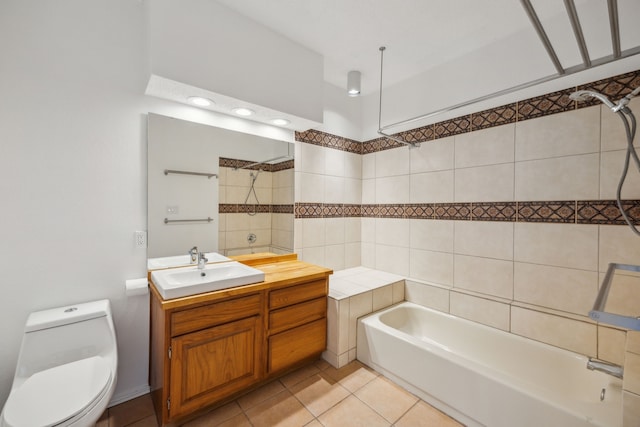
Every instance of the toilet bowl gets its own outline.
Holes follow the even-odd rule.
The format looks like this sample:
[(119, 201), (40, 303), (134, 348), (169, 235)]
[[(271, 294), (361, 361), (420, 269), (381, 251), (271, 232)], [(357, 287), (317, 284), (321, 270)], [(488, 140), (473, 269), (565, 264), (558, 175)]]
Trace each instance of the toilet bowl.
[(31, 313), (27, 319), (15, 375), (11, 390), (0, 417), (0, 427), (93, 426), (105, 410), (113, 394), (117, 378), (117, 346), (109, 300), (91, 302)]

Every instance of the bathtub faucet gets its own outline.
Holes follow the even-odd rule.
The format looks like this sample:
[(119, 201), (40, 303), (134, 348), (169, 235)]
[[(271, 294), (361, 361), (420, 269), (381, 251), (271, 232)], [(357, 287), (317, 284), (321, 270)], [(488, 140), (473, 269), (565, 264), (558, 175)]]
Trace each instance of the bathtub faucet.
[(623, 379), (623, 372), (624, 368), (621, 366), (591, 358), (588, 358), (587, 369), (592, 370), (600, 371), (618, 378)]

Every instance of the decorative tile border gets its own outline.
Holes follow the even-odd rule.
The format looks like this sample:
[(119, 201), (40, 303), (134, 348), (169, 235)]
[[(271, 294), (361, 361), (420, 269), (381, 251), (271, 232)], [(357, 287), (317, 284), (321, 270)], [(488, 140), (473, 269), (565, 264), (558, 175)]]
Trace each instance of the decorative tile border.
[[(594, 201), (539, 201), (505, 202), (398, 204), (374, 204), (352, 205), (312, 203), (295, 203), (295, 218), (325, 218), (348, 217), (447, 220), (557, 223), (574, 224), (597, 224), (620, 225), (625, 224), (614, 200), (598, 200)], [(635, 224), (640, 224), (640, 200), (624, 200), (623, 205), (627, 214)]]
[(253, 212), (262, 213), (271, 213), (294, 214), (294, 205), (259, 205), (251, 204), (247, 205), (243, 204), (224, 204), (220, 203), (217, 211), (221, 214), (228, 214)]
[[(294, 160), (287, 160), (282, 162), (273, 164), (267, 164), (265, 163), (252, 166), (246, 169), (255, 170), (261, 169), (266, 172), (276, 172), (288, 169), (294, 169)], [(253, 161), (227, 158), (219, 157), (219, 167), (239, 168), (243, 168), (257, 162)]]
[[(593, 100), (582, 102), (576, 102), (569, 99), (569, 94), (576, 90), (593, 90), (603, 93), (611, 99), (616, 101), (627, 94), (640, 85), (640, 70), (637, 70), (575, 87), (523, 100), (513, 103), (478, 112), (395, 134), (407, 142), (423, 142), (502, 125), (564, 112), (596, 105), (599, 101)], [(338, 149), (357, 154), (367, 154), (405, 146), (402, 144), (383, 137), (361, 142), (311, 129), (304, 132), (295, 132), (295, 140), (330, 148)]]

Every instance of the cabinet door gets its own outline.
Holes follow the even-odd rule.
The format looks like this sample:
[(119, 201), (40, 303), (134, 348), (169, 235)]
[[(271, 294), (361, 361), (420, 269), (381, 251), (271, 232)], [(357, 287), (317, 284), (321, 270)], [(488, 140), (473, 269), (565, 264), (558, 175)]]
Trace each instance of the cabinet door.
[(181, 416), (199, 409), (249, 386), (260, 378), (260, 363), (258, 347), (260, 343), (260, 316), (255, 316), (177, 337), (171, 340), (172, 350), (170, 396), (170, 419)]

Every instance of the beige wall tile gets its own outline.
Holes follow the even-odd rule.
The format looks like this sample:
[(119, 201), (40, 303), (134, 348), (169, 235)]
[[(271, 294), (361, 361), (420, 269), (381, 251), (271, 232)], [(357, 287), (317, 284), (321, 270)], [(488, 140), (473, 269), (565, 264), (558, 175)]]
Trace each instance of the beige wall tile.
[(362, 266), (370, 268), (376, 268), (376, 245), (373, 243), (362, 242), (361, 247), (361, 260)]
[(508, 331), (509, 329), (510, 305), (461, 293), (455, 291), (451, 291), (450, 296), (450, 313), (457, 316), (503, 330)]
[(406, 175), (410, 173), (410, 150), (403, 147), (381, 151), (375, 153), (376, 159), (376, 177), (385, 177), (402, 175)]
[[(616, 197), (618, 184), (622, 174), (626, 150), (604, 152), (601, 154), (600, 175), (600, 199), (615, 199)], [(640, 175), (635, 167), (634, 168), (632, 159), (630, 165), (621, 193), (622, 199), (636, 199), (640, 198)]]
[(344, 203), (345, 189), (345, 178), (341, 177), (329, 176), (325, 176), (325, 194), (323, 202), (328, 203), (334, 203), (339, 204)]
[(295, 167), (296, 171), (317, 174), (325, 174), (325, 157), (327, 152), (332, 150), (328, 149), (312, 144), (296, 142), (295, 145)]
[(393, 290), (392, 285), (388, 285), (373, 290), (373, 312), (389, 306), (393, 304)]
[(591, 225), (559, 224), (517, 223), (515, 227), (514, 242), (514, 257), (515, 261), (587, 270), (596, 271), (598, 259), (598, 228)]
[(325, 246), (319, 246), (317, 247), (308, 247), (303, 249), (299, 255), (301, 256), (301, 260), (310, 263), (324, 266), (326, 264), (325, 255)]
[(338, 352), (338, 347), (340, 330), (339, 327), (340, 326), (339, 321), (338, 306), (339, 300), (329, 297), (327, 299), (327, 350), (337, 354)]
[(405, 281), (405, 300), (417, 304), (447, 313), (449, 312), (449, 295), (450, 293), (448, 289), (423, 283), (416, 282), (409, 279)]
[(411, 149), (410, 162), (410, 169), (411, 173), (415, 173), (436, 171), (454, 169), (454, 137), (448, 137), (429, 142), (422, 143), (419, 148)]
[(564, 311), (586, 316), (592, 307), (597, 294), (598, 284), (598, 274), (594, 271), (589, 271), (534, 264), (516, 262), (514, 266), (514, 299), (521, 302)]
[(404, 219), (378, 218), (376, 220), (376, 243), (385, 245), (389, 245), (409, 248), (410, 223)]
[[(618, 115), (613, 113), (608, 107), (601, 105), (601, 146), (603, 151), (617, 150), (626, 149), (627, 145), (626, 133), (623, 125)], [(640, 111), (640, 98), (636, 97), (631, 100), (628, 106), (633, 112)], [(634, 144), (636, 147), (640, 146), (640, 140), (635, 139)]]
[(356, 334), (357, 328), (357, 319), (373, 311), (373, 291), (369, 291), (353, 296), (349, 298), (349, 331), (348, 348), (355, 348), (357, 336)]
[(324, 202), (325, 198), (325, 175), (297, 172), (296, 173), (296, 202)]
[(460, 288), (502, 298), (513, 299), (514, 278), (513, 262), (509, 261), (478, 257), (461, 255), (455, 255), (454, 264), (454, 280), (453, 284), (455, 288)]
[(362, 204), (372, 204), (376, 203), (376, 179), (362, 179)]
[(547, 116), (531, 120), (525, 120), (516, 124), (516, 160), (519, 161), (598, 152), (600, 145), (600, 108), (596, 106)]
[(515, 162), (515, 199), (523, 201), (530, 200), (584, 200), (597, 199), (599, 194), (599, 154), (586, 154), (539, 160)]
[(511, 310), (511, 332), (529, 338), (585, 355), (595, 357), (597, 352), (596, 344), (597, 342), (597, 330), (596, 325), (588, 323), (522, 308), (513, 306)]
[(359, 180), (362, 178), (362, 161), (363, 156), (359, 154), (344, 152), (344, 177), (355, 178)]
[(325, 244), (330, 245), (341, 244), (345, 242), (345, 223), (344, 218), (325, 218)]
[(508, 260), (513, 259), (514, 224), (510, 223), (475, 221), (459, 221), (454, 223), (455, 236), (454, 237), (454, 252), (457, 254), (480, 256)]
[(410, 249), (409, 273), (409, 277), (415, 279), (449, 286), (453, 285), (454, 269), (454, 261), (453, 254), (443, 252), (427, 251), (415, 249)]
[(640, 394), (640, 355), (633, 353), (627, 352), (625, 358), (624, 370), (623, 389), (631, 392), (636, 394)]
[(377, 244), (375, 247), (375, 268), (384, 271), (400, 275), (405, 277), (409, 276), (409, 247), (404, 248), (400, 247)]
[(361, 241), (361, 218), (344, 218), (345, 238), (345, 242), (358, 243)]
[(450, 221), (444, 220), (434, 221), (419, 219), (410, 219), (410, 247), (414, 249), (419, 249), (446, 252), (453, 252), (454, 221)]
[(640, 331), (627, 331), (626, 351), (635, 353), (640, 355)]
[(605, 307), (605, 311), (635, 318), (640, 314), (640, 275), (629, 272), (619, 271), (615, 275), (608, 293)]
[(640, 425), (640, 395), (628, 392), (629, 391), (623, 391), (623, 427), (636, 427)]
[(376, 153), (371, 153), (362, 156), (362, 179), (368, 179), (376, 177)]
[(512, 163), (514, 160), (514, 150), (515, 124), (509, 124), (462, 134), (455, 136), (455, 167), (460, 168), (507, 163)]
[(345, 171), (345, 152), (341, 150), (331, 149), (325, 149), (324, 152), (325, 169), (324, 172), (327, 175), (337, 176), (340, 177), (344, 177)]
[(454, 199), (454, 170), (440, 171), (412, 174), (410, 177), (410, 203), (439, 203), (452, 202)]
[(640, 239), (626, 226), (602, 225), (598, 227), (600, 232), (599, 245), (599, 271), (606, 272), (609, 263), (618, 263), (636, 265), (640, 264)]
[(407, 203), (410, 198), (410, 179), (409, 175), (405, 175), (401, 176), (395, 176), (376, 179), (375, 190), (376, 203), (382, 204)]
[(625, 352), (626, 332), (616, 329), (606, 327), (598, 325), (598, 358), (618, 365), (624, 365), (625, 357)]
[(321, 246), (325, 245), (326, 239), (326, 228), (325, 226), (326, 218), (310, 218), (302, 220), (303, 235), (302, 244), (304, 248)]
[(335, 271), (341, 270), (345, 268), (345, 244), (339, 244), (337, 245), (328, 245), (324, 247), (325, 251), (324, 260), (325, 260), (323, 266), (333, 269)]
[(405, 300), (405, 282), (404, 280), (392, 284), (393, 295), (393, 304), (395, 304), (401, 302)]
[(361, 234), (362, 242), (375, 242), (376, 236), (376, 218), (361, 218)]
[(344, 268), (352, 268), (357, 267), (362, 265), (361, 252), (361, 245), (360, 241), (355, 243), (345, 243), (345, 253)]
[(344, 203), (349, 204), (360, 204), (362, 201), (362, 180), (353, 178), (344, 178), (344, 195), (343, 199)]
[(473, 167), (460, 169), (456, 169), (455, 174), (455, 193), (454, 197), (456, 202), (469, 202), (473, 201), (477, 202), (488, 201), (509, 201), (514, 200), (514, 163), (506, 163), (497, 165)]

